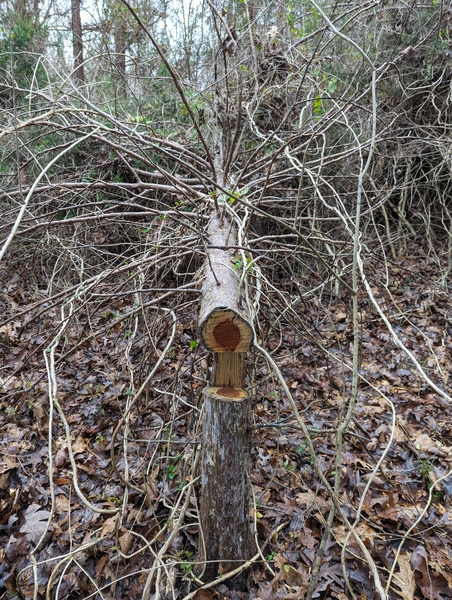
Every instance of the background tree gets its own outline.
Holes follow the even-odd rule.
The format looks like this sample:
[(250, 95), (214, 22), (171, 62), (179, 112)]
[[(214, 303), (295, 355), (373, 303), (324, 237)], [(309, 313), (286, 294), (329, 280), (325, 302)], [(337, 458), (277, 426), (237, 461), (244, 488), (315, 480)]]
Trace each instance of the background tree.
[(73, 37), (73, 48), (74, 70), (74, 76), (77, 81), (81, 83), (85, 83), (83, 48), (83, 38), (81, 18), (81, 0), (71, 0), (72, 27)]
[(0, 32), (0, 93), (5, 100), (11, 96), (11, 91), (14, 86), (13, 81), (20, 87), (25, 88), (30, 85), (33, 77), (38, 78), (41, 84), (44, 76), (37, 60), (46, 44), (47, 34), (46, 28), (42, 21), (36, 4), (30, 4), (21, 1), (10, 3), (5, 1), (0, 8), (1, 21)]

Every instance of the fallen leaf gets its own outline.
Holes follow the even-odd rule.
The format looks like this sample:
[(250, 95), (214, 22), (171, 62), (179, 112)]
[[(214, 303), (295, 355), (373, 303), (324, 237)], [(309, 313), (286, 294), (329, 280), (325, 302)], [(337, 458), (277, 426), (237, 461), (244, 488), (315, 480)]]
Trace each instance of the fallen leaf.
[(47, 523), (51, 513), (46, 510), (42, 510), (40, 506), (36, 504), (33, 504), (24, 512), (25, 522), (20, 529), (20, 533), (25, 533), (31, 542), (36, 543), (40, 538), (47, 528)]
[(70, 510), (70, 500), (63, 494), (58, 494), (55, 499), (55, 510), (57, 514), (60, 514), (64, 512), (69, 512)]
[(118, 539), (119, 545), (123, 554), (128, 554), (132, 546), (133, 539), (133, 535), (130, 531), (124, 530), (124, 534), (123, 532)]
[(8, 456), (4, 456), (1, 463), (0, 464), (0, 474), (2, 474), (19, 466), (19, 464), (18, 460), (14, 457)]
[(214, 598), (214, 594), (208, 590), (206, 589), (198, 589), (193, 597), (193, 600), (211, 600)]
[(447, 582), (451, 589), (452, 591), (452, 573), (448, 571), (437, 563), (435, 562), (429, 562), (430, 567), (434, 570), (436, 574), (442, 575)]
[(59, 449), (55, 456), (54, 463), (56, 468), (62, 468), (67, 462), (68, 457), (67, 450), (66, 448), (63, 448)]
[(400, 572), (398, 576), (394, 581), (398, 587), (400, 587), (402, 591), (402, 597), (406, 600), (414, 600), (414, 595), (416, 587), (415, 575), (410, 563), (410, 559), (407, 554), (401, 554), (398, 561)]
[(86, 451), (87, 449), (87, 445), (83, 439), (79, 437), (73, 442), (72, 447), (73, 453), (76, 454), (82, 453)]
[(96, 563), (95, 570), (95, 574), (97, 579), (99, 579), (101, 575), (106, 562), (109, 558), (108, 554), (105, 554), (97, 564)]
[(108, 536), (116, 530), (116, 523), (117, 519), (115, 515), (106, 520), (103, 524), (100, 536), (102, 538)]
[(10, 562), (16, 561), (19, 555), (25, 555), (29, 553), (30, 544), (26, 533), (17, 533), (10, 536), (5, 549), (6, 556)]
[(300, 599), (308, 588), (309, 578), (307, 571), (303, 572), (296, 569), (291, 565), (287, 561), (281, 554), (277, 554), (274, 558), (275, 564), (279, 570), (279, 573), (275, 576), (274, 582), (281, 580), (285, 582), (290, 588), (297, 588), (297, 591), (301, 592)]
[(66, 477), (55, 477), (55, 479), (54, 481), (56, 485), (70, 485), (72, 484), (72, 480), (70, 478)]
[(9, 486), (9, 472), (5, 472), (7, 473), (0, 474), (0, 490), (6, 490)]

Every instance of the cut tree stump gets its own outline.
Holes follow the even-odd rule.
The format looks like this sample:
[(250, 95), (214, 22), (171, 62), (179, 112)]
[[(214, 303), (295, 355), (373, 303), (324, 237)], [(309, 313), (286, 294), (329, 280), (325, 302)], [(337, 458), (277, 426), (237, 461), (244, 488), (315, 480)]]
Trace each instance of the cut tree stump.
[(240, 288), (239, 272), (236, 267), (235, 232), (234, 226), (225, 218), (215, 217), (210, 223), (208, 230), (209, 242), (204, 284), (202, 290), (199, 327), (203, 343), (215, 354), (215, 368), (212, 379), (213, 385), (204, 390), (204, 418), (202, 438), (202, 465), (200, 517), (205, 549), (206, 568), (203, 578), (210, 582), (219, 574), (235, 568), (254, 554), (249, 512), (250, 421), (251, 407), (247, 392), (243, 390), (244, 358), (253, 341), (253, 332)]
[(251, 449), (249, 432), (251, 413), (251, 403), (245, 392), (240, 389), (215, 387), (204, 390), (204, 410), (203, 439), (200, 516), (206, 552), (207, 563), (204, 577), (205, 581), (212, 581), (220, 573), (234, 569), (254, 555), (249, 512), (250, 497), (249, 478), (249, 470)]

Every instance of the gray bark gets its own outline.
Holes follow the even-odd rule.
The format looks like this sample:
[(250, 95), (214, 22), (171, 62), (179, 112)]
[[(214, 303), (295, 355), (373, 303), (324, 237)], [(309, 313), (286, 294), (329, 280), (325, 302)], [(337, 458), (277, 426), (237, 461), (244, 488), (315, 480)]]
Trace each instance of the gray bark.
[(253, 537), (251, 531), (249, 511), (250, 497), (249, 488), (250, 440), (249, 432), (251, 413), (251, 406), (249, 397), (231, 398), (227, 396), (244, 396), (243, 392), (234, 394), (232, 388), (224, 388), (226, 396), (221, 396), (223, 389), (210, 388), (204, 391), (205, 400), (204, 409), (202, 468), (201, 523), (206, 550), (206, 561), (220, 561), (207, 563), (204, 579), (210, 582), (220, 573), (234, 569), (253, 555)]

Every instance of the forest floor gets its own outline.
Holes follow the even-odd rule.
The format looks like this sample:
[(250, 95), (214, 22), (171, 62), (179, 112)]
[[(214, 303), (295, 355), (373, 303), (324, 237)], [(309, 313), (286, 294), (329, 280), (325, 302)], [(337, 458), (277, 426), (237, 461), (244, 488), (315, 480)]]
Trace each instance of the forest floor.
[[(55, 367), (44, 362), (61, 320), (60, 307), (45, 304), (49, 291), (36, 284), (30, 272), (10, 272), (6, 263), (0, 266), (0, 364), (0, 598), (33, 598), (35, 577), (39, 598), (80, 599), (142, 598), (146, 584), (151, 598), (183, 598), (190, 593), (190, 581), (198, 574), (199, 530), (197, 515), (197, 482), (191, 466), (199, 444), (201, 397), (209, 362), (198, 344), (196, 306), (192, 304), (179, 316), (174, 343), (137, 404), (131, 406), (119, 432), (111, 439), (130, 398), (167, 343), (165, 334), (153, 348), (148, 346), (144, 321), (128, 317), (133, 302), (129, 295), (116, 297), (88, 316), (82, 303), (55, 350)], [(384, 586), (396, 560), (389, 598), (445, 600), (452, 597), (452, 477), (441, 478), (452, 469), (452, 411), (449, 403), (431, 389), (392, 338), (364, 292), (361, 297), (362, 375), (356, 408), (342, 448), (342, 475), (339, 496), (345, 514), (353, 523), (360, 503), (360, 519), (355, 528), (377, 566)], [(277, 379), (251, 351), (247, 360), (254, 411), (251, 478), (255, 502), (250, 514), (255, 523), (262, 556), (248, 572), (247, 592), (235, 590), (224, 583), (196, 593), (195, 600), (248, 598), (265, 600), (303, 598), (332, 503), (314, 471), (303, 437)], [(351, 390), (352, 313), (346, 296), (297, 305), (312, 335), (284, 323), (262, 340), (279, 366), (308, 427), (324, 474), (334, 481), (335, 425)], [(368, 267), (382, 284), (374, 292), (399, 337), (436, 384), (447, 392), (452, 378), (452, 307), (443, 267), (420, 248), (412, 248), (412, 256), (383, 263), (376, 257)], [(336, 514), (313, 598), (351, 599), (343, 573), (344, 562), (349, 584), (358, 598), (378, 598), (371, 574), (354, 539), (347, 539), (347, 528)], [(49, 379), (61, 409), (49, 408)], [(375, 466), (385, 452), (383, 462), (375, 472)]]

